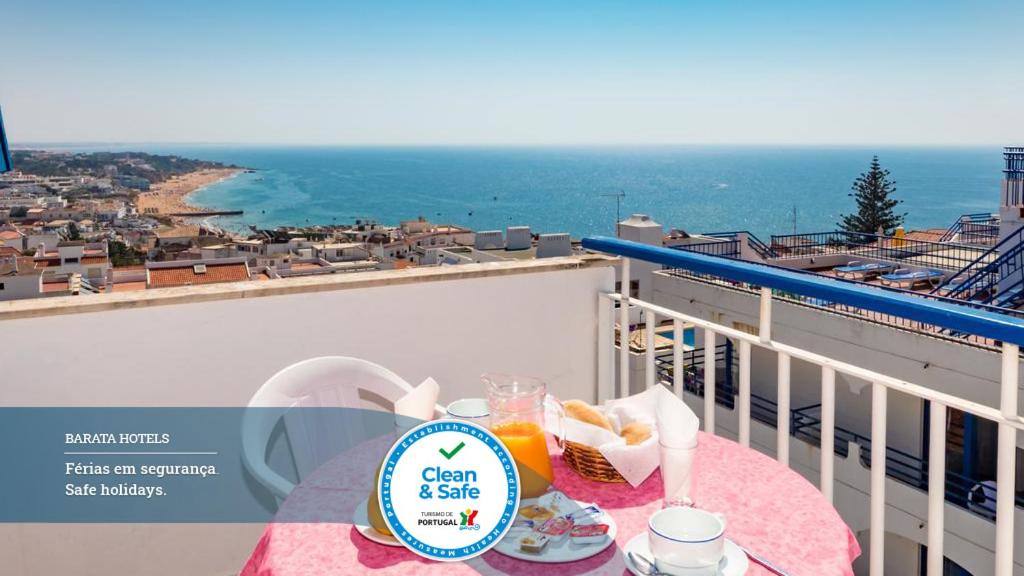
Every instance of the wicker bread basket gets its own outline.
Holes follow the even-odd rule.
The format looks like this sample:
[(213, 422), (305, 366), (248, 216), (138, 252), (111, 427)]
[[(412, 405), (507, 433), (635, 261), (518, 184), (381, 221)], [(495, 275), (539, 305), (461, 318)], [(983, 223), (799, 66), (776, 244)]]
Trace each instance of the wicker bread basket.
[(570, 468), (586, 479), (609, 483), (622, 483), (626, 481), (596, 448), (567, 440), (564, 440), (563, 458)]

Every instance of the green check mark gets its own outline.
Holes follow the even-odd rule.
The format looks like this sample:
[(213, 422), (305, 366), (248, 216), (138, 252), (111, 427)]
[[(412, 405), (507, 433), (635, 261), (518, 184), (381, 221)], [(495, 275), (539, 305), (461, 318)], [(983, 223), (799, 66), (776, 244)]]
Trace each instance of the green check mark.
[(463, 447), (464, 449), (465, 443), (461, 441), (458, 445), (449, 451), (447, 451), (442, 448), (439, 449), (439, 451), (445, 458), (449, 460), (455, 456)]

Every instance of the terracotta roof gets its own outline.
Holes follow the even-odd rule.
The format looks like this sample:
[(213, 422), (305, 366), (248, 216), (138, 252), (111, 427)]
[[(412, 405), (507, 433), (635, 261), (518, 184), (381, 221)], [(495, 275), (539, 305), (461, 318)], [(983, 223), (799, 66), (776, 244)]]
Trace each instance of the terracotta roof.
[(21, 255), (21, 252), (15, 248), (8, 246), (0, 246), (0, 258), (4, 257), (19, 256)]
[(250, 280), (248, 269), (245, 263), (233, 263), (229, 264), (206, 264), (206, 273), (196, 274), (192, 263), (186, 266), (165, 268), (149, 268), (149, 288), (157, 288), (241, 281)]
[(12, 230), (5, 230), (0, 232), (0, 240), (10, 240), (21, 239), (22, 235), (20, 232)]
[(107, 258), (104, 256), (86, 256), (81, 258), (81, 264), (101, 264), (107, 262)]
[(46, 259), (35, 259), (34, 264), (35, 268), (39, 268), (54, 267), (60, 266), (60, 262), (59, 258), (53, 259), (48, 258)]
[(146, 283), (143, 281), (139, 281), (135, 282), (125, 282), (117, 283), (113, 284), (112, 288), (112, 292), (124, 292), (129, 291), (144, 290), (146, 287)]
[(69, 289), (68, 283), (66, 282), (60, 282), (42, 283), (42, 293), (48, 293), (64, 291)]
[(928, 229), (924, 230), (914, 230), (906, 233), (905, 238), (912, 240), (918, 240), (934, 242), (938, 242), (941, 237), (945, 234), (946, 230), (942, 229)]

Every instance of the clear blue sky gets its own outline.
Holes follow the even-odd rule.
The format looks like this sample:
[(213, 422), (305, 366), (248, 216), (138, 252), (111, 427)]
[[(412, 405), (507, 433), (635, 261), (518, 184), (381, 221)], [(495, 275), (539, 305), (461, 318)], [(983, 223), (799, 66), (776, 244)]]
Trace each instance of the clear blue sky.
[(690, 1), (644, 2), (334, 1), (300, 2), (7, 0), (0, 8), (0, 98), (12, 144), (32, 142), (188, 142), (341, 144), (825, 143), (838, 144), (1018, 144), (1024, 139), (1024, 76), (1020, 72), (1020, 22), (1024, 21), (1024, 1), (891, 2)]

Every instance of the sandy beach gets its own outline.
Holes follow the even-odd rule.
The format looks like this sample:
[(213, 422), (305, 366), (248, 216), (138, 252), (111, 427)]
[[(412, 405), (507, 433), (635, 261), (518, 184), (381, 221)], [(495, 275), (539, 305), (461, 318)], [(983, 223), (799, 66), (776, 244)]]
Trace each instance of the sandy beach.
[(162, 227), (158, 233), (165, 236), (192, 236), (199, 233), (199, 226), (185, 217), (178, 216), (170, 217), (165, 215), (195, 212), (202, 212), (204, 208), (193, 206), (187, 202), (188, 195), (206, 186), (233, 177), (242, 172), (241, 168), (201, 170), (182, 175), (152, 186), (149, 192), (140, 193), (137, 197), (137, 208), (140, 214), (152, 216), (166, 216), (173, 225)]
[(162, 215), (202, 211), (204, 209), (188, 204), (187, 199), (188, 195), (205, 186), (233, 177), (243, 170), (230, 168), (202, 170), (178, 176), (164, 182), (153, 185), (149, 192), (140, 193), (137, 198), (137, 208), (140, 213), (146, 215)]

